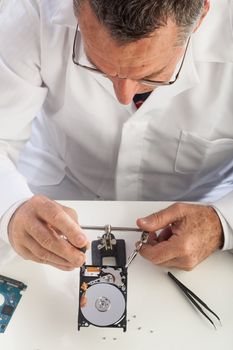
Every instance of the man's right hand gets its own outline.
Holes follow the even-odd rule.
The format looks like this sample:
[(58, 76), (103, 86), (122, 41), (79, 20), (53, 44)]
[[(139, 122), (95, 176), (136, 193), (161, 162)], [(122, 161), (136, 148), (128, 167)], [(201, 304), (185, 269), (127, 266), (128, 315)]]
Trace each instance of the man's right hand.
[(79, 225), (76, 212), (72, 209), (61, 205), (43, 196), (36, 195), (19, 207), (11, 218), (8, 228), (9, 238), (11, 244), (15, 251), (25, 259), (37, 262), (51, 265), (62, 270), (68, 271), (78, 267), (82, 266), (85, 261), (85, 254), (78, 249), (88, 247), (89, 244), (84, 232)]

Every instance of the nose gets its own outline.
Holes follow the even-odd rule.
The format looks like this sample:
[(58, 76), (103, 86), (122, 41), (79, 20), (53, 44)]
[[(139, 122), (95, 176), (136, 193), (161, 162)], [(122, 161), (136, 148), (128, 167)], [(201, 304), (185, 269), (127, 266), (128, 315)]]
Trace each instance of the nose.
[(125, 104), (125, 105), (129, 104), (132, 100), (135, 94), (138, 92), (139, 88), (139, 84), (136, 82), (132, 80), (128, 79), (124, 79), (116, 77), (111, 79), (112, 81), (116, 96), (118, 100), (121, 104)]

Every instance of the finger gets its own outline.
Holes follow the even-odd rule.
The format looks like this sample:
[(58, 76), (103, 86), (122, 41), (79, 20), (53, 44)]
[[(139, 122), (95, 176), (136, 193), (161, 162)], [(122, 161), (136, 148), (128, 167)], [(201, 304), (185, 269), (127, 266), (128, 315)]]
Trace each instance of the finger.
[(183, 214), (181, 208), (182, 210), (182, 204), (180, 203), (175, 203), (167, 208), (143, 218), (139, 218), (137, 221), (137, 225), (143, 230), (151, 232), (158, 230), (170, 225), (171, 224), (180, 220), (181, 220)]
[(161, 242), (167, 240), (171, 237), (173, 233), (171, 227), (172, 226), (168, 226), (168, 227), (164, 229), (159, 233), (158, 238), (158, 242)]
[(28, 248), (32, 253), (35, 256), (41, 260), (44, 261), (54, 264), (59, 265), (70, 267), (70, 268), (74, 267), (76, 267), (69, 262), (61, 257), (57, 256), (57, 255), (41, 246), (39, 243), (28, 234), (26, 240), (26, 248)]
[[(57, 229), (56, 231), (51, 225), (47, 225), (49, 228), (55, 232), (56, 232), (56, 233), (60, 239), (62, 238), (66, 240), (70, 243), (72, 242), (69, 242), (67, 237), (59, 230)], [(90, 243), (89, 240), (86, 246), (82, 248), (77, 248), (84, 253), (86, 252), (86, 250), (90, 249)]]
[(64, 265), (50, 263), (41, 259), (37, 257), (28, 249), (24, 247), (21, 247), (21, 250), (22, 254), (20, 253), (21, 256), (26, 260), (31, 260), (31, 261), (43, 264), (47, 264), (64, 271), (70, 271), (74, 270), (74, 267), (68, 267)]
[(172, 259), (179, 257), (179, 249), (178, 251), (173, 243), (169, 240), (170, 241), (164, 241), (153, 246), (148, 244), (143, 245), (139, 251), (142, 256), (157, 265), (157, 264), (161, 264), (166, 262)]
[(80, 302), (80, 307), (82, 308), (86, 306), (87, 302), (87, 298), (85, 294), (84, 293), (81, 297)]
[[(62, 206), (63, 210), (72, 218), (74, 219), (74, 221), (78, 223), (78, 216), (76, 211), (72, 208), (64, 206)], [(90, 247), (90, 242), (88, 241), (84, 248), (86, 249), (84, 250), (88, 250)], [(60, 231), (59, 232), (62, 236), (62, 232)]]
[(158, 239), (158, 237), (156, 233), (150, 233), (148, 237), (147, 243), (152, 245), (157, 243)]
[(74, 266), (82, 266), (85, 260), (85, 255), (77, 249), (71, 245), (68, 241), (64, 240), (55, 230), (49, 228), (43, 223), (38, 220), (33, 220), (33, 223), (29, 222), (26, 227), (28, 233), (32, 238), (38, 242), (40, 246), (62, 258), (67, 261)]
[(61, 206), (66, 213), (72, 218), (74, 218), (72, 219), (78, 223), (78, 216), (76, 210), (75, 210), (72, 208), (65, 206), (61, 205)]
[(71, 243), (73, 245), (77, 247), (81, 248), (86, 246), (88, 242), (84, 232), (77, 222), (66, 213), (61, 206), (45, 197), (41, 196), (34, 196), (32, 202), (32, 204), (36, 213), (40, 219), (44, 220), (47, 223), (51, 225), (56, 229), (62, 232), (62, 234), (66, 236)]

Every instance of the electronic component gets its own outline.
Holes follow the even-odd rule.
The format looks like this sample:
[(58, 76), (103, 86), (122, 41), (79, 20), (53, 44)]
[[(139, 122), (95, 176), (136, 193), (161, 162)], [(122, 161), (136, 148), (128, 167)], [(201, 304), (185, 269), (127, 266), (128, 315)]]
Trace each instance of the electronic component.
[[(93, 226), (86, 226), (82, 228), (88, 229), (99, 230), (104, 228), (105, 233), (96, 240), (92, 242), (92, 265), (83, 265), (80, 270), (79, 306), (78, 323), (78, 331), (82, 327), (88, 327), (92, 325), (99, 327), (123, 328), (126, 332), (127, 318), (126, 320), (127, 300), (127, 268), (136, 256), (143, 244), (146, 244), (149, 236), (149, 232), (142, 232), (141, 239), (138, 246), (130, 256), (126, 265), (126, 256), (125, 241), (121, 239), (116, 239), (111, 230), (120, 231), (139, 231), (137, 229), (122, 227), (112, 227), (110, 224), (103, 227)], [(103, 265), (103, 259), (107, 257), (111, 257), (115, 258), (115, 266)]]
[[(100, 267), (88, 265), (83, 265), (80, 270), (80, 283), (79, 304), (78, 327), (78, 331), (82, 327), (88, 327), (92, 325), (100, 327), (122, 328), (125, 332), (127, 321), (126, 317), (127, 309), (127, 270), (125, 267), (107, 266), (102, 266)], [(81, 308), (83, 296), (86, 300), (86, 305)]]
[(21, 298), (21, 292), (25, 290), (27, 286), (21, 282), (4, 276), (0, 275), (0, 333), (4, 333), (7, 326)]

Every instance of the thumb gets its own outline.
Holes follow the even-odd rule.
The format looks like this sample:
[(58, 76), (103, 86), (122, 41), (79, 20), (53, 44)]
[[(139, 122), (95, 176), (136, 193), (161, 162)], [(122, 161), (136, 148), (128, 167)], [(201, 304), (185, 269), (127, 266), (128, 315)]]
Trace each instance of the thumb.
[(162, 229), (175, 222), (176, 222), (182, 218), (181, 214), (179, 210), (177, 210), (177, 206), (178, 205), (174, 204), (167, 208), (160, 211), (152, 214), (143, 218), (141, 218), (137, 219), (137, 224), (142, 230), (150, 232)]

